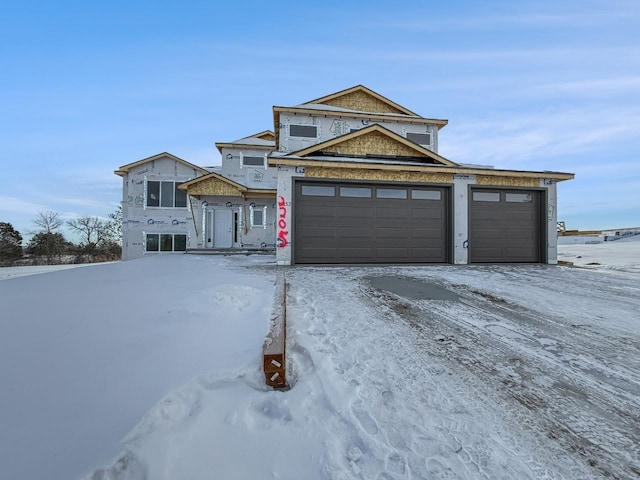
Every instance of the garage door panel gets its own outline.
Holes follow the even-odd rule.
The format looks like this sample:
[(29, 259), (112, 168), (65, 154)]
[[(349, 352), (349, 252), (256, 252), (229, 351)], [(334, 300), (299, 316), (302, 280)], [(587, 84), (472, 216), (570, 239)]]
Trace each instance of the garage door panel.
[(499, 241), (502, 239), (503, 231), (498, 229), (479, 229), (474, 231), (473, 240), (474, 243), (481, 241), (488, 241), (486, 240), (495, 241)]
[(400, 226), (377, 226), (374, 231), (376, 236), (382, 238), (408, 238), (411, 231), (411, 229), (406, 226), (406, 221)]
[(534, 230), (529, 229), (525, 230), (516, 229), (512, 230), (505, 231), (505, 238), (508, 240), (523, 240), (530, 241), (535, 240), (536, 234)]
[[(374, 256), (374, 247), (341, 247), (336, 250), (336, 254), (335, 258), (341, 260), (345, 263), (351, 262), (355, 262), (369, 259)], [(332, 263), (334, 263), (336, 259), (331, 258), (327, 259)]]
[(529, 211), (505, 211), (503, 220), (508, 222), (512, 222), (515, 224), (521, 223), (522, 224), (530, 224), (534, 220), (535, 216), (533, 212)]
[(336, 215), (340, 218), (374, 218), (375, 211), (372, 206), (348, 205), (342, 205), (337, 207)]
[(502, 221), (504, 213), (498, 210), (479, 210), (475, 212), (474, 219), (476, 221), (484, 222), (489, 221), (498, 222)]
[(411, 232), (411, 238), (415, 240), (444, 240), (444, 233), (441, 229), (433, 228), (414, 228)]
[(444, 208), (437, 208), (431, 209), (418, 207), (414, 207), (410, 209), (411, 214), (411, 218), (415, 220), (431, 220), (441, 222), (445, 221), (445, 212)]
[(405, 220), (410, 218), (410, 213), (407, 208), (393, 207), (384, 207), (378, 206), (376, 209), (376, 217), (379, 219), (403, 219)]
[(405, 247), (378, 247), (376, 250), (376, 256), (379, 260), (384, 261), (391, 261), (389, 260), (405, 262), (410, 258), (409, 249)]
[(517, 261), (522, 258), (530, 258), (535, 252), (534, 248), (530, 247), (511, 247), (505, 249), (505, 253), (507, 258), (511, 259), (511, 261)]

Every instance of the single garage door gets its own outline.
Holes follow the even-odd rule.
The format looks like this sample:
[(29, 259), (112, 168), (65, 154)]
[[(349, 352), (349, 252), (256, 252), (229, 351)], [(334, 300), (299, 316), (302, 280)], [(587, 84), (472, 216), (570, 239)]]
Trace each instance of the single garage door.
[(469, 217), (469, 254), (471, 263), (535, 263), (541, 261), (541, 235), (540, 192), (532, 190), (486, 189), (471, 189)]
[(294, 232), (294, 263), (440, 263), (448, 261), (448, 188), (410, 185), (387, 185), (326, 182), (311, 182), (297, 181), (295, 185)]

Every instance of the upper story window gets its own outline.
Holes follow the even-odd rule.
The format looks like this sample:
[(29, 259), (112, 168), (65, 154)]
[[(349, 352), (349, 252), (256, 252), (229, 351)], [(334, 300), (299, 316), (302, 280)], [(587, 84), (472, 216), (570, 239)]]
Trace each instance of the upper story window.
[(291, 124), (289, 127), (289, 136), (294, 137), (317, 138), (317, 131), (318, 127), (315, 125), (295, 125)]
[(164, 181), (147, 181), (146, 206), (151, 207), (155, 207), (178, 208), (187, 206), (186, 192), (185, 192), (177, 188), (180, 182)]
[(265, 165), (265, 156), (244, 156), (243, 154), (242, 159), (242, 166), (251, 166), (264, 167)]
[(420, 145), (427, 146), (431, 146), (431, 133), (406, 133), (406, 138), (411, 141)]

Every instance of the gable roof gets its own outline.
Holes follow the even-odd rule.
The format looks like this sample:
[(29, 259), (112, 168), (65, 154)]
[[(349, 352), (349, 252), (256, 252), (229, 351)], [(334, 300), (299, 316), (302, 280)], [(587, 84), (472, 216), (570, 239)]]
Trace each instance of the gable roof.
[(242, 147), (269, 151), (275, 149), (275, 134), (269, 130), (264, 130), (266, 131), (259, 132), (250, 136), (246, 137), (230, 142), (216, 142), (215, 145), (219, 152), (222, 153), (222, 148), (238, 148)]
[(332, 152), (338, 156), (342, 155), (359, 156), (365, 156), (373, 158), (377, 156), (386, 157), (397, 157), (422, 158), (429, 159), (429, 163), (451, 166), (456, 166), (457, 164), (420, 145), (415, 143), (380, 125), (375, 124), (364, 128), (306, 148), (290, 154), (299, 157), (303, 157), (325, 151), (329, 156)]
[(257, 189), (248, 187), (232, 180), (218, 173), (213, 172), (208, 174), (180, 184), (178, 188), (185, 191), (190, 195), (211, 195), (234, 196), (241, 196), (245, 194), (267, 194), (275, 196), (276, 190), (272, 189)]
[(296, 114), (345, 116), (383, 122), (393, 120), (411, 123), (436, 125), (439, 130), (448, 124), (448, 120), (442, 119), (425, 118), (362, 85), (357, 85), (350, 88), (309, 101), (297, 106), (289, 107), (273, 106), (275, 141), (276, 147), (279, 143), (280, 129), (280, 113), (285, 112)]
[(164, 152), (120, 167), (118, 170), (114, 171), (115, 175), (123, 176), (130, 173), (131, 169), (140, 165), (156, 160), (166, 157), (171, 159), (184, 165), (188, 167), (196, 170), (203, 174), (207, 174), (210, 172), (205, 169), (180, 158), (174, 155), (167, 152)]
[(270, 141), (274, 141), (275, 139), (275, 135), (273, 131), (269, 130), (267, 130), (251, 135), (251, 137), (265, 140)]
[(315, 104), (319, 104), (338, 107), (353, 110), (372, 113), (388, 113), (401, 114), (420, 117), (419, 115), (370, 89), (362, 85), (356, 85), (356, 86), (306, 102), (302, 105)]

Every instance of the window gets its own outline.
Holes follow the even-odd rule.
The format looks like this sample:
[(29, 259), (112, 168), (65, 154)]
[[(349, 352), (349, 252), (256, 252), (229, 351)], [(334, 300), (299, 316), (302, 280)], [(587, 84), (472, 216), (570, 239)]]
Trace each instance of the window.
[(427, 146), (431, 145), (431, 134), (429, 133), (406, 133), (406, 138), (411, 141), (418, 144), (423, 145), (427, 145)]
[(147, 184), (147, 206), (156, 207), (160, 206), (160, 182), (154, 181), (148, 181)]
[(395, 189), (385, 188), (376, 188), (376, 198), (391, 199), (407, 199), (407, 193), (406, 189), (399, 189), (393, 188)]
[(242, 159), (242, 165), (245, 166), (255, 166), (264, 167), (265, 165), (265, 158), (263, 155), (262, 157), (256, 156), (243, 156)]
[(160, 251), (164, 251), (165, 252), (170, 251), (168, 252), (173, 251), (173, 235), (169, 234), (160, 234)]
[(313, 185), (302, 185), (301, 190), (301, 195), (306, 196), (314, 196), (335, 197), (335, 187), (331, 186)]
[(146, 238), (146, 251), (159, 251), (159, 235), (157, 234), (148, 234)]
[(181, 184), (178, 182), (156, 181), (147, 181), (147, 201), (146, 206), (151, 207), (179, 208), (187, 206), (186, 192), (185, 192), (177, 187)]
[(359, 198), (371, 198), (372, 196), (371, 188), (367, 187), (340, 187), (340, 197)]
[(413, 189), (411, 193), (411, 198), (419, 200), (441, 200), (441, 191), (437, 190), (421, 190)]
[(297, 137), (316, 138), (317, 136), (317, 126), (313, 125), (289, 125), (289, 135), (293, 137)]
[(250, 226), (253, 228), (266, 228), (266, 212), (267, 208), (266, 206), (260, 207), (250, 206)]
[(473, 201), (498, 202), (500, 202), (500, 193), (496, 192), (479, 192), (475, 191), (477, 192), (473, 192)]
[(528, 203), (532, 202), (532, 195), (529, 193), (506, 193), (506, 202), (519, 203)]
[(187, 234), (146, 234), (146, 252), (169, 252), (186, 251), (187, 243)]

